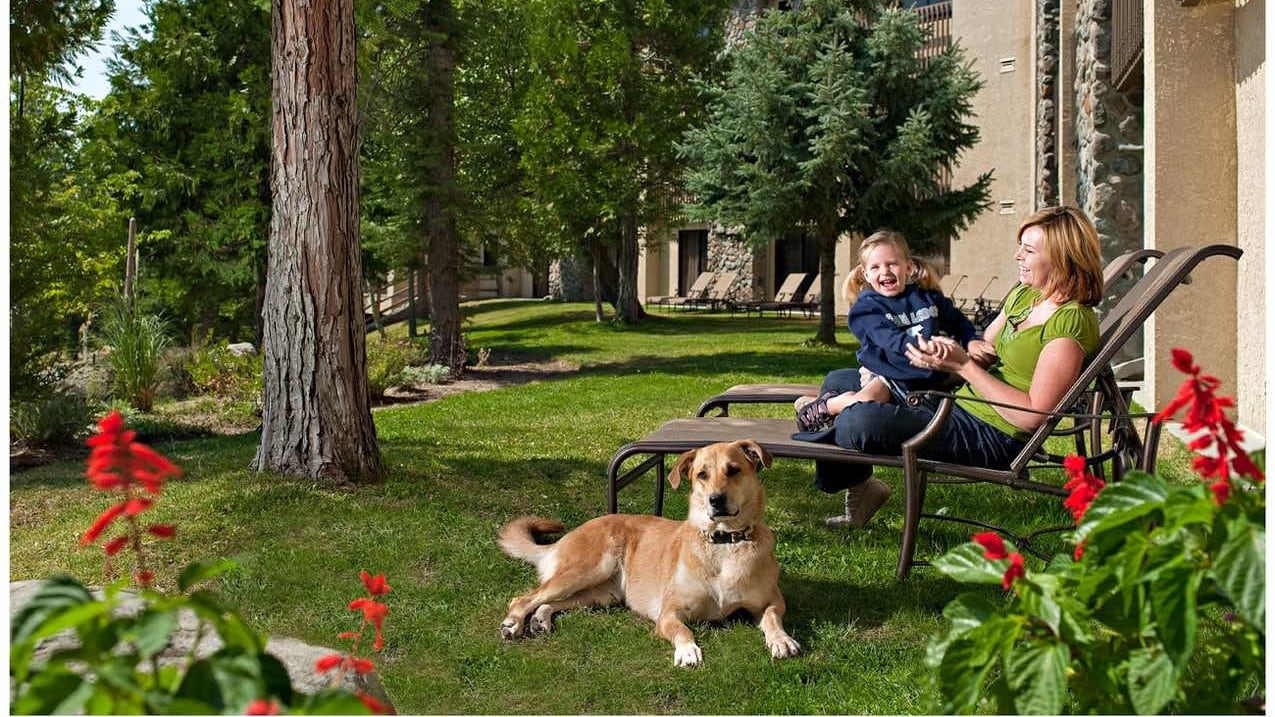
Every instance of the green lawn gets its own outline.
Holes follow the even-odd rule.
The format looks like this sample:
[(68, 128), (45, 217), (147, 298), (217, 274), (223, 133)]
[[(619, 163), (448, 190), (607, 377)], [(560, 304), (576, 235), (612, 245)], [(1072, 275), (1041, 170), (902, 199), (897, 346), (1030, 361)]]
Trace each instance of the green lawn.
[[(336, 633), (355, 625), (344, 604), (360, 593), (359, 569), (385, 573), (393, 587), (380, 674), (401, 713), (930, 713), (939, 708), (924, 659), (927, 638), (943, 628), (941, 609), (963, 589), (931, 569), (919, 568), (905, 584), (893, 580), (902, 517), (898, 492), (870, 527), (858, 532), (829, 532), (822, 522), (841, 502), (811, 488), (811, 464), (783, 459), (763, 475), (769, 490), (768, 522), (776, 532), (789, 631), (805, 649), (799, 658), (772, 663), (758, 630), (746, 623), (695, 627), (706, 663), (692, 670), (672, 667), (672, 646), (654, 637), (650, 624), (621, 609), (565, 614), (553, 635), (504, 645), (497, 632), (509, 599), (534, 585), (534, 569), (501, 553), (493, 541), (499, 527), (512, 517), (533, 512), (576, 525), (605, 511), (607, 463), (617, 448), (672, 418), (691, 416), (702, 399), (737, 382), (816, 382), (828, 370), (854, 363), (852, 348), (810, 348), (814, 321), (689, 313), (657, 314), (637, 328), (595, 324), (590, 305), (492, 300), (466, 307), (470, 348), (490, 347), (494, 364), (509, 356), (567, 359), (583, 367), (572, 377), (420, 404), (377, 409), (375, 419), (389, 474), (381, 484), (352, 491), (250, 473), (256, 435), (156, 444), (187, 473), (169, 484), (154, 519), (179, 525), (178, 539), (160, 547), (161, 576), (198, 557), (230, 556), (239, 564), (218, 586), (255, 626), (268, 632), (339, 647)], [(78, 536), (107, 501), (87, 488), (79, 462), (62, 462), (11, 477), (11, 579), (32, 579), (63, 570), (95, 583), (100, 580), (101, 551), (76, 549)], [(1026, 526), (1056, 524), (1068, 519), (1056, 501), (997, 488), (937, 486), (926, 507)], [(967, 528), (933, 521), (923, 526), (918, 555), (933, 555), (969, 537)], [(622, 494), (622, 510), (642, 511), (650, 504), (650, 483), (640, 480)], [(670, 516), (684, 516), (684, 491), (670, 496)], [(785, 415), (776, 407), (753, 407), (754, 414)], [(882, 477), (898, 488), (898, 473), (881, 470)]]

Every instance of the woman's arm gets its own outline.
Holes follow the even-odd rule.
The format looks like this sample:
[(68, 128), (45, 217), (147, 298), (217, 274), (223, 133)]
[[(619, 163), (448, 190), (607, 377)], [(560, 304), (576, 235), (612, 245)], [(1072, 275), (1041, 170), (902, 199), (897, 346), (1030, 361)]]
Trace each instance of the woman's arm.
[[(1036, 366), (1028, 393), (1021, 391), (997, 379), (970, 358), (958, 343), (939, 337), (909, 350), (909, 358), (922, 367), (950, 371), (961, 376), (981, 395), (990, 400), (1040, 411), (1051, 411), (1079, 375), (1084, 359), (1084, 351), (1076, 340), (1062, 337), (1052, 340), (1044, 346)], [(1034, 430), (1046, 417), (1041, 415), (995, 406), (995, 410), (1010, 423), (1025, 431)]]

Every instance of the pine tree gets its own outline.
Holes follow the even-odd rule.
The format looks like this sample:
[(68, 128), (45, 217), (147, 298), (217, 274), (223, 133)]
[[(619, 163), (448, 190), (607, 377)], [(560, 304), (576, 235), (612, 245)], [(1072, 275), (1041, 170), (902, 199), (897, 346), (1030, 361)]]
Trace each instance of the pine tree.
[(886, 226), (906, 234), (914, 249), (923, 251), (938, 237), (963, 229), (988, 203), (990, 171), (967, 187), (947, 189), (943, 182), (963, 151), (978, 142), (978, 129), (969, 123), (972, 99), (982, 84), (957, 45), (924, 62), (917, 57), (928, 33), (911, 10), (886, 9), (879, 0), (807, 0), (796, 11), (765, 13), (730, 55), (730, 66), (719, 86), (704, 86), (710, 119), (704, 126), (688, 131), (679, 149), (688, 164), (687, 186), (698, 202), (687, 211), (693, 217), (741, 228), (746, 240), (763, 242), (795, 227), (813, 231), (819, 242), (822, 298), (818, 341), (835, 344), (835, 248), (839, 237), (847, 233), (867, 234)]

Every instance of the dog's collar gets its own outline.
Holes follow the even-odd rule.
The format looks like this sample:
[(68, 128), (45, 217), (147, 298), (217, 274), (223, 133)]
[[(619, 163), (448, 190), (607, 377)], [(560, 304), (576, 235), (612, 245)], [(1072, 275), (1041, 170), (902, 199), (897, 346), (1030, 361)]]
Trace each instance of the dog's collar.
[(714, 544), (729, 544), (750, 541), (752, 537), (753, 528), (751, 527), (736, 531), (704, 531), (702, 533), (709, 543)]

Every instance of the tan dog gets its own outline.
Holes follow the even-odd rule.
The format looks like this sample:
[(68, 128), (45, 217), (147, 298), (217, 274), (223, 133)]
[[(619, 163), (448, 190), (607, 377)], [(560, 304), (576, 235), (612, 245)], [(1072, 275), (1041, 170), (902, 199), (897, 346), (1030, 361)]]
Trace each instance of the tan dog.
[(685, 474), (691, 483), (688, 518), (683, 522), (645, 515), (606, 515), (588, 521), (553, 544), (537, 544), (536, 536), (562, 532), (562, 523), (529, 516), (512, 521), (501, 530), (498, 543), (506, 553), (536, 565), (541, 586), (512, 600), (500, 630), (504, 639), (515, 639), (527, 629), (534, 633), (551, 631), (553, 613), (581, 605), (608, 605), (623, 601), (629, 608), (655, 622), (657, 634), (675, 645), (674, 665), (691, 666), (702, 661), (702, 652), (685, 622), (720, 620), (743, 608), (757, 618), (771, 653), (776, 659), (796, 655), (801, 648), (782, 628), (786, 604), (778, 586), (778, 565), (773, 553), (774, 533), (764, 524), (765, 496), (757, 471), (771, 465), (771, 456), (753, 440), (719, 443), (681, 454), (668, 478), (675, 490)]

